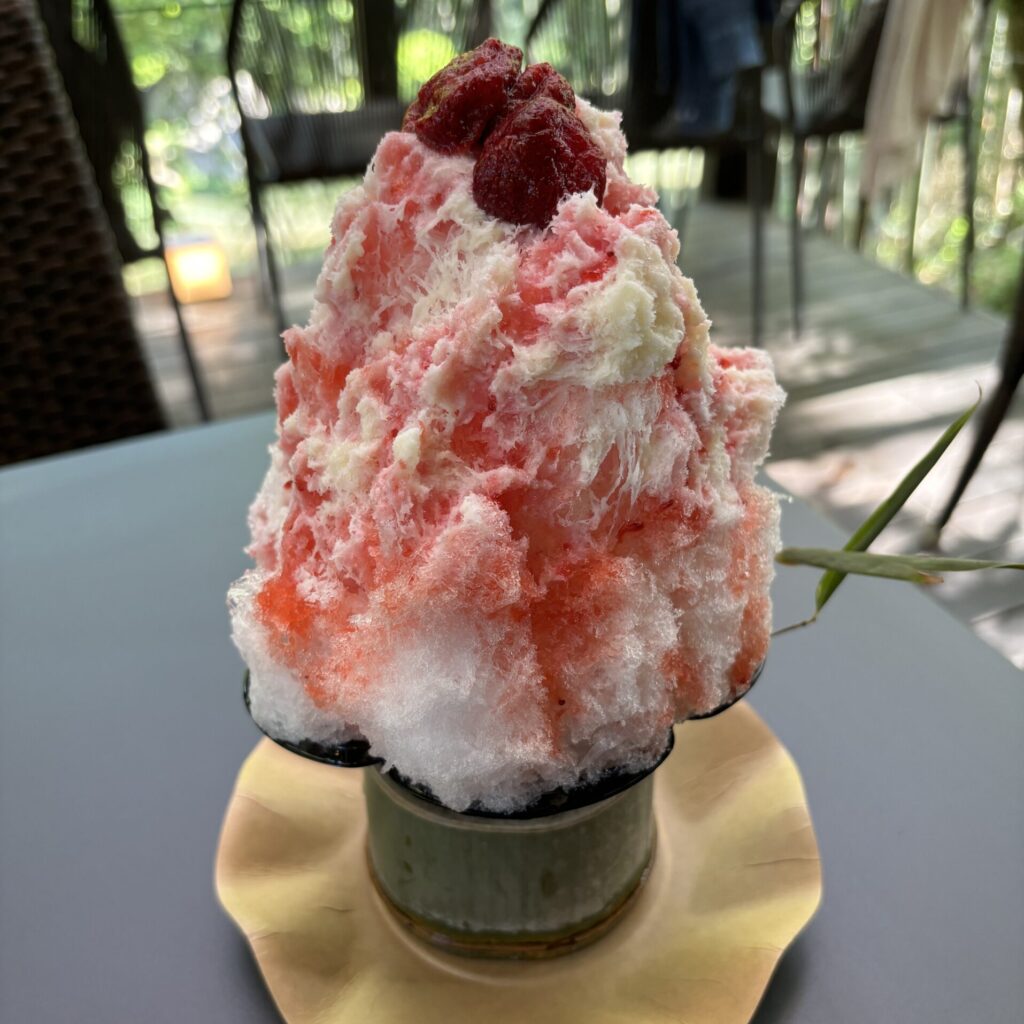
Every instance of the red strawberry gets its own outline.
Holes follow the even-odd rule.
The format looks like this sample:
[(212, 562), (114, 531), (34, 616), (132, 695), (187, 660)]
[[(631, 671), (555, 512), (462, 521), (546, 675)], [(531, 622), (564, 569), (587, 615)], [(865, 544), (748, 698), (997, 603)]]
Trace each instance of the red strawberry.
[(403, 130), (412, 131), (427, 145), (440, 152), (450, 154), (469, 152), (479, 143), (494, 119), (505, 109), (510, 93), (518, 78), (522, 61), (522, 51), (491, 37), (474, 50), (457, 57), (425, 83), (403, 118)]
[(475, 201), (488, 214), (513, 223), (546, 226), (554, 215), (560, 201), (568, 195), (594, 190), (600, 203), (606, 183), (607, 166), (605, 157), (580, 119), (557, 100), (542, 94), (512, 108), (487, 137), (474, 170), (473, 193)]
[(544, 96), (555, 100), (571, 111), (575, 111), (575, 95), (570, 83), (549, 64), (545, 62), (528, 65), (520, 76), (513, 89), (510, 98), (511, 103)]

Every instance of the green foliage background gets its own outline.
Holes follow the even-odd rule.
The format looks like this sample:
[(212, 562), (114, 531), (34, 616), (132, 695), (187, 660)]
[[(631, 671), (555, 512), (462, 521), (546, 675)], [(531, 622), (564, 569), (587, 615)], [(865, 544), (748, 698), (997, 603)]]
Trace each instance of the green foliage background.
[[(225, 245), (234, 268), (244, 271), (254, 263), (255, 254), (238, 121), (224, 62), (231, 0), (113, 0), (147, 116), (147, 142), (158, 186), (180, 234), (209, 234)], [(976, 118), (979, 140), (975, 213), (977, 244), (972, 286), (979, 302), (1005, 312), (1012, 304), (1024, 238), (1024, 190), (1021, 87), (1024, 81), (1024, 4), (1019, 0), (999, 0), (984, 43)], [(966, 226), (961, 207), (962, 174), (959, 129), (955, 123), (932, 128), (925, 146), (920, 179), (908, 183), (874, 216), (866, 247), (881, 263), (913, 273), (926, 283), (955, 289)], [(268, 211), (278, 248), (286, 262), (316, 258), (325, 246), (329, 218), (337, 193), (349, 182), (315, 182), (279, 189), (271, 194)], [(858, 141), (853, 137), (840, 142), (842, 174), (835, 200), (824, 210), (822, 227), (850, 238), (855, 217)], [(410, 93), (426, 67), (444, 62), (443, 39), (410, 32), (399, 48), (399, 78)], [(538, 0), (495, 3), (495, 29), (504, 39), (521, 44)], [(159, 266), (143, 264), (130, 268), (129, 285), (135, 292), (163, 286)], [(352, 0), (330, 0), (332, 11), (341, 21), (351, 18)], [(654, 168), (664, 177), (665, 161), (637, 161), (633, 169)], [(692, 177), (693, 159), (684, 153), (683, 177)], [(667, 185), (680, 176), (669, 167)]]

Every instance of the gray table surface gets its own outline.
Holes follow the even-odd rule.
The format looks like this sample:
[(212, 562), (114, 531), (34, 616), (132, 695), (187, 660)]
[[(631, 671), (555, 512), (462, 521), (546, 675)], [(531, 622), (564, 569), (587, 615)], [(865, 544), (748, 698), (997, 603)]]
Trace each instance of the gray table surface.
[[(241, 664), (229, 640), (224, 590), (245, 567), (245, 511), (265, 468), (272, 421), (263, 416), (43, 461), (0, 472), (0, 1021), (22, 1024), (61, 1022), (258, 1022), (278, 1019), (243, 942), (214, 900), (211, 869), (220, 821), (238, 766), (257, 738), (239, 699)], [(850, 579), (817, 627), (777, 640), (753, 701), (795, 755), (806, 782), (824, 863), (825, 898), (817, 917), (786, 955), (764, 1000), (756, 1021), (835, 1024), (1020, 1022), (1024, 1014), (1024, 677), (927, 598), (900, 584)], [(791, 622), (807, 613), (815, 577), (807, 570), (786, 569), (775, 584), (776, 621)], [(783, 513), (788, 541), (834, 543), (836, 532), (796, 502)]]

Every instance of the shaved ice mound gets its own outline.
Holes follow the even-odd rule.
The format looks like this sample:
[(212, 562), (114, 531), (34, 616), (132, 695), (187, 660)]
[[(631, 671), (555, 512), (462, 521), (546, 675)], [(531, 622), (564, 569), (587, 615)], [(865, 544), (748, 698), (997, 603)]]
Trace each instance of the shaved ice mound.
[(743, 694), (766, 652), (772, 615), (768, 593), (778, 536), (778, 501), (755, 481), (783, 397), (764, 352), (715, 348), (692, 283), (677, 269), (678, 239), (654, 205), (654, 193), (627, 180), (618, 118), (577, 101), (577, 112), (608, 160), (606, 191), (565, 197), (548, 227), (516, 226), (485, 214), (473, 200), (473, 156), (438, 154), (409, 132), (385, 135), (362, 185), (341, 196), (309, 323), (285, 334), (289, 360), (277, 373), (278, 437), (264, 484), (250, 512), (254, 566), (229, 592), (234, 639), (251, 671), (251, 713), (264, 730), (280, 739), (331, 744), (365, 736), (373, 753), (454, 809), (519, 810), (545, 791), (589, 781), (612, 769), (642, 771), (661, 754), (671, 725)]

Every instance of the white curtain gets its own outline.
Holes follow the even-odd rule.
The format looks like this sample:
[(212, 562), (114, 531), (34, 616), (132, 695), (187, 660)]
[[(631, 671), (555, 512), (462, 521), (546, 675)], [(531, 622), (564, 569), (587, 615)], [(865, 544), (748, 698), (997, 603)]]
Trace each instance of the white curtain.
[(942, 112), (965, 73), (969, 48), (970, 0), (890, 0), (870, 89), (866, 117), (860, 187), (861, 197), (872, 200), (884, 189), (897, 185), (916, 170), (919, 148), (930, 118)]

